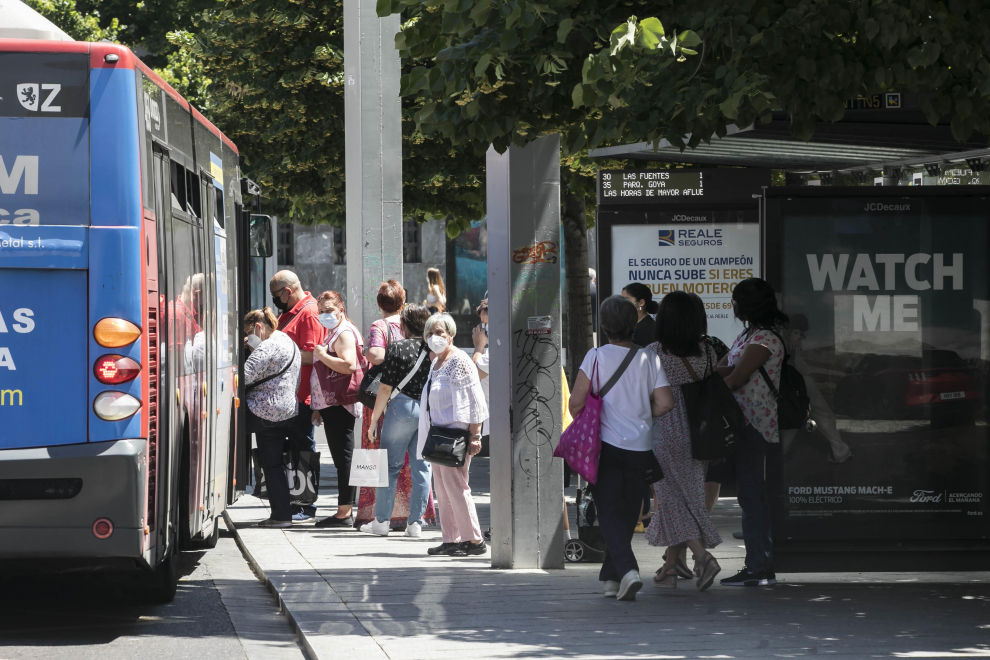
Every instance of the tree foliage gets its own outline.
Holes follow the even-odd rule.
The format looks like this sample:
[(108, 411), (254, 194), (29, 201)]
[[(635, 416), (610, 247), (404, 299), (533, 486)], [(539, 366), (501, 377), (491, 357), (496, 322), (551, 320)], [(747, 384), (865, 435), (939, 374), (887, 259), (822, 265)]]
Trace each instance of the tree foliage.
[[(196, 15), (193, 30), (173, 33), (170, 38), (199, 68), (199, 78), (212, 81), (204, 95), (211, 117), (237, 143), (246, 160), (245, 171), (260, 184), (273, 209), (303, 223), (345, 223), (344, 146), (343, 6), (341, 0), (232, 0)], [(450, 217), (447, 228), (455, 234), (484, 213), (483, 158), (431, 136), (424, 136), (404, 109), (403, 132), (404, 215), (422, 221), (435, 217)]]
[(953, 135), (963, 141), (974, 131), (990, 134), (990, 65), (986, 54), (990, 39), (990, 7), (978, 0), (954, 0), (945, 3), (918, 0), (715, 0), (600, 3), (594, 0), (428, 0), (378, 0), (379, 15), (401, 11), (411, 24), (395, 42), (403, 56), (417, 63), (402, 82), (402, 95), (415, 99), (417, 127), (425, 133), (439, 132), (455, 143), (491, 143), (501, 150), (558, 131), (566, 153), (607, 144), (665, 139), (691, 148), (730, 126), (769, 120), (772, 109), (787, 111), (795, 136), (809, 140), (818, 122), (841, 120), (848, 99), (890, 91), (924, 93), (923, 109), (931, 123), (950, 116)]
[(117, 41), (119, 34), (123, 28), (116, 17), (108, 16), (106, 20), (101, 22), (101, 16), (99, 12), (93, 11), (88, 12), (77, 8), (77, 0), (25, 0), (26, 4), (56, 25), (73, 39), (79, 41)]

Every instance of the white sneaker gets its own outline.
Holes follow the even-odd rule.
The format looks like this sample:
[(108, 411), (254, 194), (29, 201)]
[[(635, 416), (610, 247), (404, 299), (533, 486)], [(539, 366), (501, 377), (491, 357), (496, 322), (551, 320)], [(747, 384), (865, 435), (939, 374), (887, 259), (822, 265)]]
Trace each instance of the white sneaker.
[(642, 588), (643, 584), (640, 578), (638, 571), (634, 570), (629, 570), (623, 577), (619, 584), (619, 588), (616, 594), (617, 600), (624, 601), (634, 601), (636, 593)]
[(616, 581), (609, 580), (604, 582), (604, 597), (616, 597), (619, 591), (620, 587), (620, 583)]
[(417, 538), (421, 537), (421, 531), (422, 529), (420, 523), (412, 523), (408, 524), (405, 530), (405, 536), (410, 537)]
[(360, 531), (381, 536), (388, 536), (390, 529), (389, 521), (380, 522), (375, 519), (371, 522), (361, 526)]

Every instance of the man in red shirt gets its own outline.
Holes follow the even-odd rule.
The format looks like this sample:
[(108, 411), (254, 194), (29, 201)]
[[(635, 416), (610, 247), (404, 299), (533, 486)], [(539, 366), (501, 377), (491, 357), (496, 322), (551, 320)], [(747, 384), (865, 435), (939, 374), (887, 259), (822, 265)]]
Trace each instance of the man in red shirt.
[[(313, 349), (323, 341), (326, 331), (320, 322), (316, 300), (308, 291), (304, 291), (297, 275), (291, 271), (283, 270), (275, 274), (270, 281), (270, 290), (273, 304), (281, 313), (278, 319), (278, 329), (288, 335), (300, 350), (302, 363), (300, 384), (297, 393), (299, 412), (287, 429), (289, 446), (299, 450), (315, 451), (314, 427), (312, 421), (310, 376), (313, 368)], [(293, 522), (307, 522), (315, 519), (316, 506), (294, 506), (293, 513)]]

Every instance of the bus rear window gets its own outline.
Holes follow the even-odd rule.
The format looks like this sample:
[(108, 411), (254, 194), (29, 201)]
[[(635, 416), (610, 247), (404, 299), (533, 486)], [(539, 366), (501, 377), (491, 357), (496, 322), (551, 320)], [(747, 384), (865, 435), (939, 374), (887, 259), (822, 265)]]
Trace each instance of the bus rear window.
[(0, 225), (89, 225), (89, 59), (87, 54), (1, 52), (0, 57)]

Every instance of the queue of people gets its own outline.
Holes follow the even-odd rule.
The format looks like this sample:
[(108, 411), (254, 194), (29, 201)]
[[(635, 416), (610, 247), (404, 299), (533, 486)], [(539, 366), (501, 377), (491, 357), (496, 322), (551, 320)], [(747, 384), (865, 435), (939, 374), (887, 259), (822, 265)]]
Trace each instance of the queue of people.
[[(693, 579), (698, 590), (708, 589), (722, 569), (710, 550), (722, 542), (709, 516), (720, 485), (708, 481), (709, 462), (693, 458), (687, 407), (680, 386), (718, 373), (732, 392), (746, 422), (745, 435), (733, 455), (719, 463), (721, 472), (731, 471), (738, 488), (738, 500), (743, 512), (743, 537), (746, 549), (745, 565), (737, 575), (720, 580), (723, 586), (759, 586), (775, 584), (769, 502), (765, 480), (766, 445), (779, 442), (776, 402), (767, 379), (778, 389), (785, 351), (779, 332), (789, 320), (778, 308), (774, 289), (762, 279), (752, 278), (738, 283), (731, 298), (735, 316), (745, 327), (728, 350), (718, 339), (707, 336), (707, 317), (701, 299), (684, 292), (671, 292), (656, 306), (648, 287), (635, 283), (601, 303), (598, 319), (600, 333), (608, 342), (585, 355), (571, 398), (570, 411), (577, 420), (592, 393), (603, 391), (600, 418), (601, 451), (596, 484), (590, 486), (607, 549), (600, 574), (605, 596), (632, 601), (643, 584), (631, 543), (643, 498), (642, 491), (651, 451), (664, 476), (652, 485), (657, 506), (645, 535), (649, 544), (666, 548), (664, 562), (652, 580), (657, 587), (673, 590), (681, 579)], [(686, 565), (686, 550), (691, 549), (695, 562), (693, 570)], [(652, 326), (649, 338), (642, 331)]]
[[(433, 492), (439, 506), (442, 543), (426, 551), (433, 556), (473, 556), (487, 553), (469, 483), (471, 457), (480, 453), (488, 415), (487, 299), (475, 310), (483, 323), (472, 330), (473, 358), (454, 345), (457, 323), (444, 311), (442, 279), (423, 304), (406, 304), (404, 288), (393, 279), (381, 285), (376, 299), (382, 316), (371, 325), (368, 341), (348, 318), (341, 294), (328, 290), (315, 299), (290, 271), (280, 271), (270, 283), (273, 304), (283, 312), (277, 319), (269, 308), (249, 312), (244, 318), (245, 343), (252, 351), (244, 366), (249, 430), (255, 433), (271, 502), (271, 517), (259, 526), (280, 528), (315, 519), (315, 506), (292, 508), (281, 458), (286, 447), (313, 451), (313, 424), (324, 424), (340, 487), (337, 512), (315, 523), (319, 527), (353, 527), (383, 537), (397, 529), (414, 538), (436, 520)], [(765, 480), (766, 445), (780, 441), (776, 420), (776, 401), (767, 378), (778, 388), (785, 350), (779, 331), (788, 323), (769, 284), (755, 277), (739, 283), (731, 296), (734, 315), (745, 327), (730, 348), (707, 334), (707, 315), (700, 297), (682, 292), (669, 292), (658, 306), (648, 286), (634, 283), (602, 302), (596, 316), (604, 344), (585, 355), (569, 399), (569, 413), (578, 419), (591, 395), (601, 396), (600, 430), (601, 450), (596, 483), (590, 486), (607, 549), (600, 574), (605, 596), (630, 601), (644, 584), (631, 543), (647, 490), (646, 475), (652, 463), (658, 463), (664, 477), (650, 487), (656, 506), (645, 536), (649, 544), (667, 548), (663, 563), (652, 580), (658, 588), (675, 589), (679, 580), (693, 579), (698, 590), (708, 589), (722, 569), (710, 551), (722, 542), (709, 516), (723, 478), (736, 480), (746, 549), (745, 568), (720, 583), (729, 587), (775, 584), (769, 503)], [(734, 454), (715, 466), (693, 458), (688, 413), (680, 387), (716, 373), (724, 379), (747, 421), (745, 435)], [(348, 480), (356, 419), (361, 419), (360, 447), (386, 450), (389, 485), (362, 489), (360, 499)], [(446, 463), (429, 454), (432, 435), (438, 432), (463, 439), (465, 451), (458, 462)], [(354, 393), (371, 367), (380, 367), (374, 406), (362, 406)], [(689, 548), (695, 561), (693, 569), (686, 565)]]

